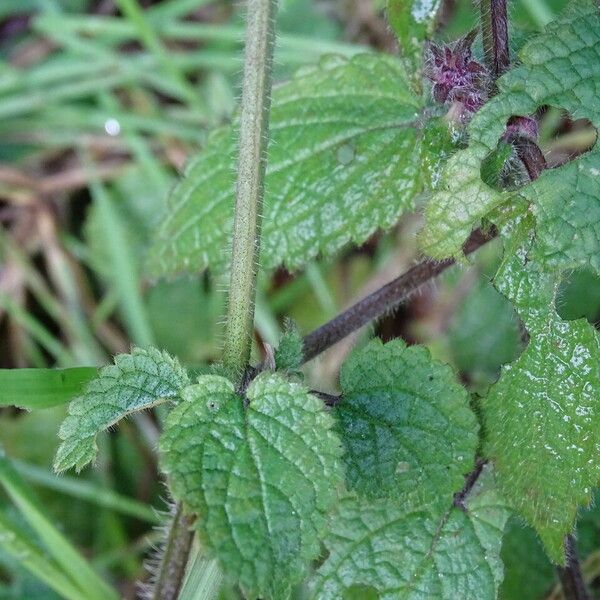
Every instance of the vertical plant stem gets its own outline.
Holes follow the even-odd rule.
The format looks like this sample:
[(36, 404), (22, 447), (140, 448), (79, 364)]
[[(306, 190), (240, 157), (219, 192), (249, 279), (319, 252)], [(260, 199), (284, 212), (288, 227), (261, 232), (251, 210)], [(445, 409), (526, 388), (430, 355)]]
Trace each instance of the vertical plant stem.
[[(248, 0), (247, 13), (245, 60), (240, 121), (239, 152), (229, 298), (223, 362), (241, 381), (249, 361), (253, 329), (257, 268), (260, 245), (260, 225), (267, 151), (275, 25), (276, 0)], [(174, 600), (179, 593), (185, 573), (184, 567), (188, 562), (191, 546), (190, 528), (182, 507), (178, 504), (170, 529), (152, 598), (156, 600)], [(211, 569), (210, 580), (217, 580), (219, 576), (216, 564), (211, 561), (193, 561), (188, 578), (202, 581), (207, 579), (207, 573), (195, 571)]]
[(568, 600), (590, 600), (590, 596), (586, 587), (582, 572), (574, 536), (572, 534), (565, 536), (565, 543), (566, 565), (563, 567), (558, 567), (557, 570), (563, 591), (564, 597)]
[(507, 4), (506, 0), (480, 0), (481, 25), (484, 53), (486, 65), (492, 77), (493, 84), (491, 92), (495, 90), (495, 80), (508, 69), (509, 65), (508, 25), (507, 8)]
[(193, 533), (191, 529), (192, 519), (185, 514), (181, 503), (177, 503), (171, 520), (158, 571), (152, 592), (152, 600), (177, 600), (184, 579), (186, 567), (193, 539)]
[(229, 299), (223, 359), (226, 366), (241, 376), (249, 360), (253, 328), (256, 275), (260, 245), (260, 219), (264, 189), (272, 72), (272, 62), (274, 43), (274, 20), (276, 8), (276, 0), (248, 0), (246, 38), (246, 50), (240, 122), (238, 172), (233, 237)]

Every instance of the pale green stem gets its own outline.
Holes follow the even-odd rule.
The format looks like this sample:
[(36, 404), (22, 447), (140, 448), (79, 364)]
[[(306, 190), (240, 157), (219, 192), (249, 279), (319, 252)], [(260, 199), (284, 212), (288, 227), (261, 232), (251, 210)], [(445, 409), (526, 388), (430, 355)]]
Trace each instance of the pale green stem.
[(253, 330), (256, 277), (260, 245), (260, 219), (264, 190), (264, 180), (267, 158), (268, 133), (274, 41), (274, 21), (277, 3), (273, 0), (248, 0), (245, 62), (240, 120), (239, 152), (233, 239), (229, 301), (223, 358), (225, 365), (237, 374), (242, 374), (249, 361)]
[(216, 560), (207, 558), (204, 554), (200, 545), (196, 543), (191, 555), (189, 572), (185, 581), (178, 600), (213, 600), (219, 594), (223, 579), (223, 574)]

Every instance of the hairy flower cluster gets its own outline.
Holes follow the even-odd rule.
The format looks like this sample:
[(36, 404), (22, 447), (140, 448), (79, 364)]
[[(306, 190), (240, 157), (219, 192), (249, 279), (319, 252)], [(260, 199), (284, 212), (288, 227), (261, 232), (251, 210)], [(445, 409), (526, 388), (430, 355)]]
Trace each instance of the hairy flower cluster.
[(461, 122), (468, 121), (472, 115), (483, 105), (487, 98), (487, 91), (488, 75), (485, 67), (472, 58), (471, 48), (475, 35), (474, 31), (451, 45), (439, 46), (433, 43), (428, 46), (425, 74), (433, 84), (432, 95), (437, 102), (452, 104), (451, 110)]

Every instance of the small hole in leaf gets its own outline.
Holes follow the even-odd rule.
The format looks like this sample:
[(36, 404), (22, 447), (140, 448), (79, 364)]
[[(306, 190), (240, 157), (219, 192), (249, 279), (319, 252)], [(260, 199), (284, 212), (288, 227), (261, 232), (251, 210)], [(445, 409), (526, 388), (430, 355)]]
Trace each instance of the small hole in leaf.
[(556, 309), (561, 318), (568, 320), (573, 320), (583, 318), (587, 319), (590, 323), (598, 325), (600, 321), (600, 277), (590, 269), (580, 269), (571, 272), (562, 282), (557, 295), (555, 303)]
[(555, 168), (567, 163), (592, 149), (597, 141), (597, 131), (587, 118), (573, 119), (566, 110), (550, 106), (546, 106), (539, 110), (539, 143), (546, 159), (548, 168)]
[(557, 168), (589, 151), (595, 145), (597, 138), (597, 131), (588, 119), (573, 119), (566, 110), (553, 107), (544, 106), (533, 115), (512, 115), (507, 121), (505, 130), (495, 149), (486, 156), (481, 165), (481, 178), (489, 186), (498, 190), (515, 190), (527, 184), (532, 179), (537, 177), (543, 169)]

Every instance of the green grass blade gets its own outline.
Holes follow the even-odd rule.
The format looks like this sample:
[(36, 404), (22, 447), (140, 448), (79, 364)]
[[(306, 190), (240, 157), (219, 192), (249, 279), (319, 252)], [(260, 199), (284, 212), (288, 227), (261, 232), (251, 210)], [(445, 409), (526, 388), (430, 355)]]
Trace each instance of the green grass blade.
[(150, 506), (121, 495), (110, 489), (79, 478), (64, 476), (59, 477), (38, 466), (13, 459), (13, 465), (16, 471), (31, 482), (52, 490), (83, 500), (90, 502), (107, 509), (153, 524), (161, 524), (161, 519), (157, 512)]
[(55, 559), (57, 563), (79, 588), (85, 591), (85, 597), (91, 600), (117, 600), (118, 596), (114, 589), (102, 580), (89, 564), (45, 515), (43, 510), (12, 465), (3, 451), (0, 455), (0, 483), (21, 513), (24, 518), (36, 533), (44, 544), (49, 554)]
[(98, 369), (94, 367), (77, 367), (62, 369), (35, 369), (31, 368), (13, 369), (0, 369), (0, 406), (7, 406), (11, 405), (27, 409), (35, 409), (46, 408), (66, 403), (78, 395), (90, 380), (97, 375)]
[(139, 275), (138, 268), (125, 234), (120, 218), (106, 189), (94, 174), (93, 167), (85, 160), (91, 175), (90, 187), (93, 199), (97, 203), (101, 223), (105, 237), (106, 247), (109, 253), (113, 267), (113, 275), (115, 286), (119, 293), (121, 313), (131, 338), (134, 343), (142, 347), (154, 345), (154, 338), (147, 314), (146, 308), (139, 289)]
[(155, 32), (146, 19), (142, 10), (136, 0), (116, 0), (117, 5), (135, 29), (136, 37), (149, 51), (153, 55), (163, 71), (180, 91), (182, 95), (190, 106), (195, 108), (200, 113), (204, 113), (205, 109), (197, 92), (179, 68), (172, 60)]
[[(112, 43), (119, 43), (127, 39), (136, 38), (135, 26), (123, 19), (103, 16), (59, 16), (46, 14), (37, 17), (34, 26), (41, 32), (51, 35), (59, 28), (64, 32), (68, 31), (95, 37), (101, 37)], [(244, 37), (243, 28), (231, 25), (152, 20), (152, 24), (156, 29), (156, 34), (178, 41), (229, 42), (241, 47)], [(277, 36), (277, 49), (307, 54), (302, 62), (310, 62), (320, 55), (326, 53), (334, 53), (349, 57), (362, 52), (369, 52), (369, 48), (359, 45), (323, 40), (306, 36), (283, 33)]]
[(0, 293), (0, 309), (3, 309), (8, 314), (34, 339), (56, 360), (59, 365), (64, 366), (75, 363), (75, 359), (65, 345), (60, 341), (37, 319), (30, 313), (25, 310), (21, 305), (17, 303), (6, 293)]
[(54, 562), (38, 547), (29, 540), (27, 533), (23, 531), (0, 510), (0, 545), (6, 553), (14, 558), (35, 577), (47, 585), (63, 597), (69, 600), (81, 600), (83, 591), (76, 587)]

